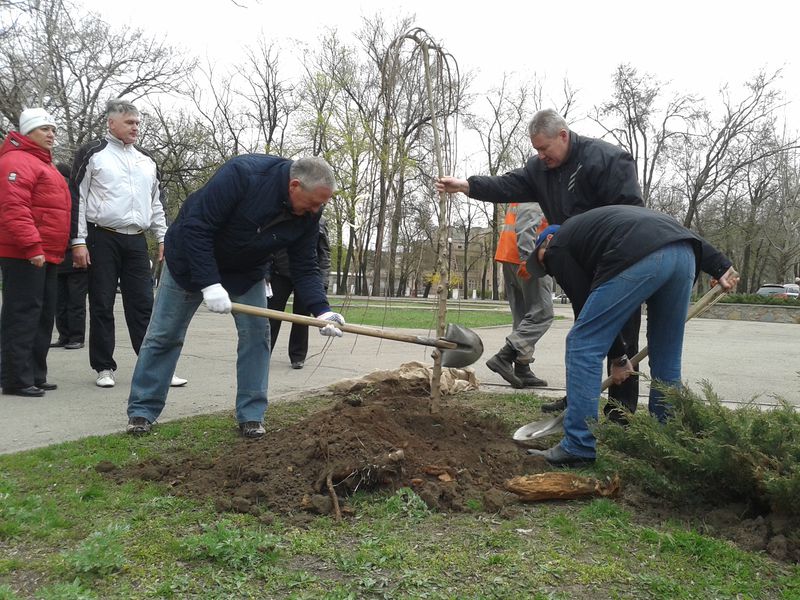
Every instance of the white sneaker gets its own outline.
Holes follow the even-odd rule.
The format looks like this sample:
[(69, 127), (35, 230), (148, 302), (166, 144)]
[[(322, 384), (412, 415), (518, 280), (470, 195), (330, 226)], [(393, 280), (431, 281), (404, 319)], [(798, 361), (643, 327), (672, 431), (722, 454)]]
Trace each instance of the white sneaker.
[(173, 375), (170, 385), (172, 387), (181, 387), (187, 384), (189, 380)]
[(98, 372), (98, 376), (96, 380), (97, 387), (110, 388), (115, 386), (115, 379), (113, 370), (103, 370)]

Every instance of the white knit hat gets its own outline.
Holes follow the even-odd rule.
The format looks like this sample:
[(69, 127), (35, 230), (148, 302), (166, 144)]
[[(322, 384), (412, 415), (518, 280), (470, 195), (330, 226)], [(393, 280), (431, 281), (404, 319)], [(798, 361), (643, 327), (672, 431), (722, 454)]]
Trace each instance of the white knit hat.
[(35, 129), (47, 125), (56, 126), (55, 119), (43, 108), (31, 108), (23, 111), (20, 116), (19, 123), (19, 133), (26, 135)]

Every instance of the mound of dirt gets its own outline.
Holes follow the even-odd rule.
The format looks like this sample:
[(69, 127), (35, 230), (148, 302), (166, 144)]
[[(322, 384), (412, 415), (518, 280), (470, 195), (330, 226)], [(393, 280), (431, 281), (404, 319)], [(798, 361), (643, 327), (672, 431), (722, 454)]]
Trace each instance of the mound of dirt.
[(443, 403), (437, 415), (430, 412), (430, 392), (426, 385), (373, 384), (367, 392), (339, 395), (333, 407), (313, 414), (290, 427), (270, 432), (261, 440), (239, 440), (215, 458), (171, 457), (146, 461), (118, 473), (116, 477), (132, 477), (169, 483), (175, 494), (214, 499), (218, 509), (257, 514), (279, 513), (283, 518), (335, 512), (335, 503), (343, 503), (356, 490), (413, 488), (432, 509), (459, 511), (483, 509), (494, 513), (517, 499), (502, 488), (505, 481), (512, 476), (548, 470), (541, 458), (527, 456), (511, 439), (506, 424), (457, 404)]

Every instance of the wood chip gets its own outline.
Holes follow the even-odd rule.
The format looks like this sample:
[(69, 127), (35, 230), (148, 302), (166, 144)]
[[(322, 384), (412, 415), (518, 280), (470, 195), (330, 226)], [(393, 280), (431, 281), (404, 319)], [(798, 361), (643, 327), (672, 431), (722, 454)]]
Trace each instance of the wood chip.
[(526, 502), (557, 499), (574, 499), (589, 496), (614, 497), (618, 495), (620, 488), (620, 477), (616, 474), (613, 479), (607, 478), (604, 482), (595, 478), (577, 476), (571, 473), (553, 472), (547, 472), (538, 474), (515, 477), (505, 482), (505, 488), (518, 496), (521, 501)]

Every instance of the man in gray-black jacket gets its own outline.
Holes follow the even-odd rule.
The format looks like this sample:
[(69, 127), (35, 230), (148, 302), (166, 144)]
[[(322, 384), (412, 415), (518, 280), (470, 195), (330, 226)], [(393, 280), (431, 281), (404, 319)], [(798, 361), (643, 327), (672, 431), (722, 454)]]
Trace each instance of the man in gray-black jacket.
[[(649, 364), (653, 380), (676, 386), (681, 384), (681, 354), (685, 324), (692, 287), (699, 270), (709, 273), (726, 290), (734, 288), (738, 279), (729, 259), (693, 232), (683, 227), (673, 217), (647, 209), (627, 206), (605, 206), (570, 218), (563, 226), (551, 225), (538, 236), (535, 250), (527, 265), (530, 274), (551, 274), (565, 290), (579, 314), (566, 340), (567, 394), (569, 400), (564, 421), (564, 437), (559, 444), (547, 450), (529, 450), (530, 454), (542, 456), (552, 464), (560, 466), (575, 465), (594, 461), (596, 441), (587, 422), (597, 418), (598, 402), (601, 390), (602, 359), (617, 338), (624, 322), (646, 302), (648, 307)], [(649, 411), (662, 421), (666, 418), (668, 407), (664, 404), (662, 391), (655, 386), (650, 386)], [(625, 357), (612, 365), (611, 377), (617, 382), (636, 378), (629, 360)]]
[[(524, 166), (499, 176), (473, 176), (466, 179), (444, 177), (436, 182), (436, 190), (452, 193), (460, 192), (479, 200), (497, 203), (524, 202), (538, 202), (549, 224), (561, 224), (574, 216), (600, 206), (615, 205), (630, 205), (643, 207), (641, 190), (637, 179), (635, 162), (630, 154), (618, 147), (598, 139), (580, 136), (570, 130), (565, 120), (554, 110), (546, 109), (536, 113), (529, 124), (531, 142), (537, 154), (531, 157)], [(632, 356), (638, 352), (638, 341), (641, 317), (640, 311), (634, 311), (621, 334), (621, 343), (613, 346), (608, 354), (609, 372), (613, 360), (626, 354)], [(609, 396), (633, 412), (637, 409), (638, 397), (638, 378), (631, 378), (621, 385), (614, 385), (609, 388)], [(504, 348), (493, 359), (493, 363), (513, 361), (515, 351), (512, 347)], [(567, 397), (542, 408), (551, 411), (562, 411)], [(609, 403), (604, 409), (609, 417), (616, 420), (624, 417)]]

